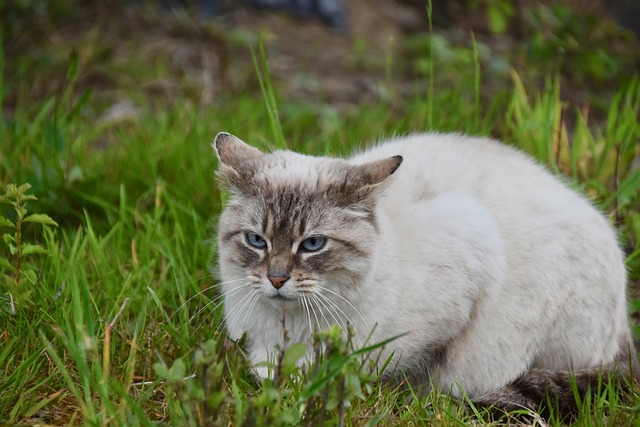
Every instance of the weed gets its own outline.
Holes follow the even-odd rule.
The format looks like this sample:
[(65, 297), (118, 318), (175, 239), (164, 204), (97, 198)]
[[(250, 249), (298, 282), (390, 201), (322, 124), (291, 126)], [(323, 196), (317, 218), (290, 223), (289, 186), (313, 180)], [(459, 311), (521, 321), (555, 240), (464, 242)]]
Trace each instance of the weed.
[(12, 208), (15, 218), (14, 220), (0, 215), (0, 227), (11, 228), (13, 232), (3, 233), (3, 241), (9, 253), (9, 257), (0, 257), (0, 270), (7, 271), (2, 276), (2, 282), (3, 286), (0, 290), (8, 295), (8, 300), (6, 310), (12, 314), (16, 314), (16, 301), (21, 305), (25, 305), (30, 293), (37, 289), (38, 281), (37, 267), (27, 261), (36, 254), (49, 254), (49, 250), (45, 249), (41, 244), (29, 242), (25, 237), (25, 226), (29, 224), (39, 224), (43, 226), (43, 233), (48, 231), (47, 227), (59, 225), (46, 214), (36, 213), (29, 214), (25, 203), (38, 199), (33, 195), (27, 193), (31, 187), (28, 183), (20, 185), (7, 184), (4, 195), (0, 197), (0, 203), (9, 204)]

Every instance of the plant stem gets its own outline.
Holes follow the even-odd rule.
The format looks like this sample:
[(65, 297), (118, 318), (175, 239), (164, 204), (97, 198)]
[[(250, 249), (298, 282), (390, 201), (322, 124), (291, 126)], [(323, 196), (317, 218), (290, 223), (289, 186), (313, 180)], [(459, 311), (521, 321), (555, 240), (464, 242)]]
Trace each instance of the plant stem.
[(20, 202), (18, 199), (15, 204), (15, 207), (18, 214), (16, 224), (16, 242), (17, 254), (16, 252), (17, 257), (15, 278), (16, 282), (16, 287), (20, 286), (21, 268), (21, 231), (22, 215), (20, 211), (21, 209)]

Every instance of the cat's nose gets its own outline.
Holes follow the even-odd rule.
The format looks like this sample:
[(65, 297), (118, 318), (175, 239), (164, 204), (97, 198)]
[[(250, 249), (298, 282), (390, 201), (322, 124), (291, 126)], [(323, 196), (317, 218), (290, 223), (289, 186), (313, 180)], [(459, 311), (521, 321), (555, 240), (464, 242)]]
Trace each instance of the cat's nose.
[(268, 276), (268, 280), (270, 281), (274, 288), (279, 289), (283, 286), (286, 281), (291, 277), (289, 276)]

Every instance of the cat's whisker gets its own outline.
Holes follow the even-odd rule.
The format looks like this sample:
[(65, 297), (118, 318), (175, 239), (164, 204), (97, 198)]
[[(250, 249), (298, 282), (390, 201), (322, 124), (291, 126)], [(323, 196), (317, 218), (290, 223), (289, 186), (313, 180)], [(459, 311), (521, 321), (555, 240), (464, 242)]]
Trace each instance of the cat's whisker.
[[(209, 319), (215, 314), (215, 309), (206, 314), (200, 323), (195, 329), (196, 331), (200, 329), (207, 321)], [(216, 330), (216, 334), (218, 330), (218, 328), (217, 327)]]
[[(316, 330), (320, 330), (321, 326), (314, 307), (314, 300), (315, 299), (311, 298), (308, 300), (309, 306), (313, 314), (313, 316), (316, 322)], [(309, 330), (312, 334), (316, 331), (313, 330)], [(316, 306), (320, 311), (322, 310), (320, 308)]]
[(307, 317), (309, 328), (310, 333), (313, 333), (313, 329), (312, 324), (310, 312), (307, 299), (305, 295), (303, 293), (302, 298), (302, 299), (305, 309), (305, 310)]
[[(205, 292), (222, 285), (234, 282), (243, 281), (248, 280), (245, 278), (241, 278), (239, 279), (231, 280), (215, 284), (204, 289), (198, 292), (181, 304), (168, 318), (171, 319), (192, 300)], [(212, 303), (216, 301), (227, 293), (222, 293), (217, 296), (212, 300), (208, 302), (203, 309)], [(192, 321), (194, 317), (202, 311), (202, 309), (190, 318), (188, 322)], [(237, 287), (231, 290), (237, 289), (243, 286), (242, 284)]]
[(321, 286), (317, 285), (318, 288), (331, 294), (334, 295), (339, 298), (350, 306), (356, 313), (360, 318), (367, 329), (370, 330), (368, 323), (365, 318), (359, 310), (348, 300), (334, 291), (326, 287)]
[(246, 276), (242, 278), (241, 278), (224, 281), (217, 283), (218, 286), (221, 286), (229, 284), (234, 283), (245, 280), (249, 280), (253, 278), (255, 278), (251, 276)]
[[(198, 283), (207, 280), (211, 279), (211, 276), (207, 275), (204, 275), (204, 276), (196, 278), (192, 280), (187, 281), (184, 286), (187, 287)], [(212, 288), (211, 287), (214, 287), (218, 285), (216, 284), (215, 284), (210, 287), (207, 287), (204, 291), (205, 291)], [(201, 291), (197, 293), (204, 292), (202, 291)]]
[(189, 323), (199, 316), (202, 312), (208, 309), (212, 304), (217, 304), (209, 312), (214, 312), (218, 307), (224, 303), (223, 297), (235, 294), (238, 291), (242, 289), (240, 287), (228, 292), (223, 295), (219, 295), (215, 298), (206, 304), (190, 317), (188, 321)]
[(229, 312), (224, 314), (223, 317), (218, 324), (215, 332), (216, 334), (220, 333), (225, 325), (228, 326), (235, 322), (235, 319), (238, 315), (238, 313), (243, 311), (242, 306), (247, 303), (251, 299), (252, 295), (250, 292), (241, 298), (236, 305), (231, 308)]
[(229, 316), (224, 316), (224, 321), (230, 324), (238, 321), (240, 317), (245, 313), (247, 308), (251, 305), (255, 298), (257, 298), (257, 292), (249, 292), (246, 296), (242, 298), (240, 302), (235, 306), (233, 310), (233, 314), (229, 312)]
[(184, 307), (191, 301), (195, 298), (204, 293), (218, 286), (219, 285), (215, 284), (213, 285), (208, 287), (198, 292), (189, 298), (180, 305), (175, 310), (169, 317), (169, 319), (171, 319)]
[(217, 302), (213, 308), (211, 308), (207, 314), (207, 317), (215, 313), (218, 308), (219, 307), (224, 304), (225, 300), (219, 297), (214, 300), (208, 303), (194, 314), (192, 316), (189, 320), (189, 322), (190, 322), (197, 317), (205, 310), (210, 306), (215, 303)]
[(334, 321), (334, 323), (341, 327), (341, 323), (337, 320), (331, 309), (315, 294), (311, 294), (312, 299), (317, 305), (327, 327), (328, 329), (333, 324), (329, 320), (325, 314), (325, 311), (327, 311)]
[(220, 294), (206, 304), (195, 313), (189, 318), (188, 323), (192, 321), (197, 317), (212, 304), (216, 303), (217, 301), (222, 300), (215, 305), (211, 311), (215, 311), (224, 301), (225, 297), (233, 295), (242, 290), (248, 283), (243, 283), (228, 291)]
[(216, 329), (216, 333), (220, 330), (221, 326), (226, 323), (227, 325), (234, 324), (238, 318), (244, 311), (245, 307), (252, 301), (253, 297), (257, 297), (259, 293), (255, 290), (250, 288), (248, 293), (242, 297), (238, 303), (232, 308), (230, 312), (225, 314), (223, 320)]
[[(316, 300), (323, 306), (332, 318), (336, 325), (338, 325), (341, 329), (345, 330), (345, 326), (344, 321), (340, 317), (340, 313), (336, 311), (336, 307), (334, 303), (326, 298), (324, 295), (316, 293), (312, 294)], [(327, 322), (327, 326), (330, 327), (332, 325), (325, 319)]]
[[(258, 292), (252, 292), (250, 297), (239, 311), (237, 316), (233, 321), (240, 321), (240, 327), (242, 330), (246, 330), (245, 326), (247, 323), (247, 319), (250, 319), (252, 310), (260, 296)], [(242, 314), (242, 320), (239, 319)]]
[(336, 314), (341, 321), (337, 323), (342, 326), (347, 322), (349, 321), (349, 317), (344, 312), (336, 303), (322, 293), (317, 292), (313, 294), (326, 304), (330, 308), (331, 312)]
[(254, 292), (255, 296), (252, 301), (248, 307), (247, 312), (246, 310), (247, 316), (246, 314), (245, 319), (243, 322), (243, 326), (246, 322), (246, 318), (247, 319), (251, 318), (251, 313), (253, 310), (260, 296), (259, 292), (255, 291)]
[[(351, 322), (350, 318), (347, 316), (337, 304), (326, 296), (321, 294), (317, 294), (322, 298), (329, 304), (329, 306), (340, 312), (343, 315), (339, 318), (344, 318), (344, 322), (340, 323), (339, 327), (340, 326), (343, 332), (345, 339), (349, 338), (349, 326)], [(363, 345), (360, 335), (355, 334), (352, 338), (354, 343), (357, 348)]]
[[(247, 305), (244, 310), (245, 315), (242, 321), (243, 326), (248, 323), (247, 322), (248, 319), (252, 319), (251, 313), (253, 310), (256, 304), (260, 298), (260, 293), (254, 290), (253, 295), (253, 296), (251, 300)], [(245, 329), (244, 326), (243, 329)]]
[[(323, 307), (318, 301), (317, 297), (312, 293), (309, 294), (310, 302), (311, 302), (317, 307), (323, 320), (324, 320), (324, 324), (328, 327), (330, 327), (330, 324), (324, 312), (326, 309), (326, 307)], [(318, 330), (322, 330), (323, 328), (318, 319)]]

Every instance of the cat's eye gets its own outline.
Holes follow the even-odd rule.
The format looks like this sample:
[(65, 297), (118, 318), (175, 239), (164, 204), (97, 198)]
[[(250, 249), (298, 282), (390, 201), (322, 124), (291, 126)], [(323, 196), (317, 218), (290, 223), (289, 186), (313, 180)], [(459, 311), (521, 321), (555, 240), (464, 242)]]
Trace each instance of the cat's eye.
[(263, 238), (259, 235), (255, 233), (250, 232), (246, 232), (245, 235), (246, 240), (249, 245), (255, 248), (262, 249), (266, 248), (267, 247), (267, 243), (264, 238)]
[(323, 248), (326, 244), (327, 238), (322, 236), (312, 236), (302, 241), (300, 245), (300, 250), (307, 252), (315, 252)]

